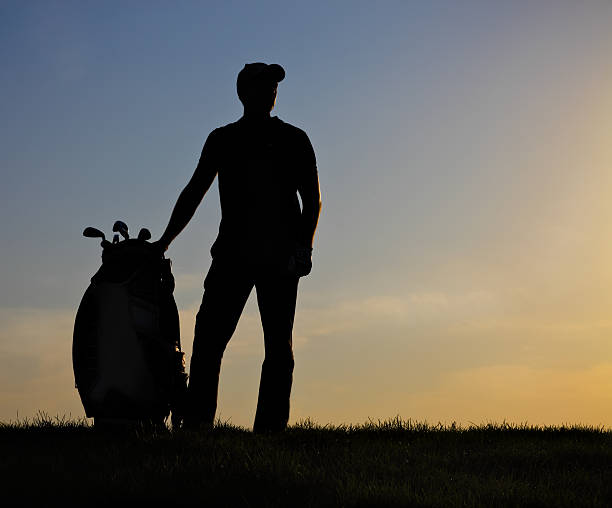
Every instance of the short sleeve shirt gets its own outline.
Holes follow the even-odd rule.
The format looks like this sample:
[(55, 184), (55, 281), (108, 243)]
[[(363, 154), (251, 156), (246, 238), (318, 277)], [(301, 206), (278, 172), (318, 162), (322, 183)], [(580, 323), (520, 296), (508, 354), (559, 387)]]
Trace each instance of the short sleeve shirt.
[(208, 163), (214, 164), (218, 171), (218, 182), (222, 217), (217, 238), (211, 249), (212, 256), (241, 256), (245, 252), (269, 260), (280, 259), (287, 256), (295, 244), (301, 224), (301, 211), (298, 195), (300, 180), (307, 179), (316, 169), (316, 159), (311, 143), (305, 132), (275, 117), (264, 122), (252, 123), (243, 117), (238, 121), (216, 129), (210, 134), (204, 146), (201, 161), (206, 156)]

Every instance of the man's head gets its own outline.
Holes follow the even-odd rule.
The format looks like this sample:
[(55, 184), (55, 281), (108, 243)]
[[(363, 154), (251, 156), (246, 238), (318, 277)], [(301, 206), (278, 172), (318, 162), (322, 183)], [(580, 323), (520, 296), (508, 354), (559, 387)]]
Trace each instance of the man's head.
[(245, 65), (238, 75), (237, 82), (237, 92), (239, 97), (245, 108), (254, 112), (269, 113), (273, 108), (275, 103), (277, 87), (278, 83), (284, 79), (285, 73), (284, 69), (278, 64), (267, 64), (258, 62)]

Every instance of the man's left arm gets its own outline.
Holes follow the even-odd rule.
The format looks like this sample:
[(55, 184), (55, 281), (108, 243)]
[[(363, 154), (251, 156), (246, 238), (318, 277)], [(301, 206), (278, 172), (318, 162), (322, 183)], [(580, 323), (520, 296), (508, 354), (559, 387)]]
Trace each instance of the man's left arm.
[[(302, 210), (301, 217), (297, 239), (298, 243), (296, 250), (296, 263), (302, 275), (306, 275), (310, 272), (311, 266), (311, 254), (321, 209), (321, 194), (315, 155), (311, 143), (304, 132), (304, 148), (300, 165), (301, 170), (299, 175), (297, 188), (301, 198), (302, 204)], [(298, 265), (302, 265), (301, 270)]]
[(322, 203), (317, 168), (314, 166), (308, 168), (302, 182), (298, 187), (298, 191), (302, 201), (302, 210), (300, 228), (298, 236), (298, 242), (299, 246), (313, 248), (315, 234), (318, 223)]

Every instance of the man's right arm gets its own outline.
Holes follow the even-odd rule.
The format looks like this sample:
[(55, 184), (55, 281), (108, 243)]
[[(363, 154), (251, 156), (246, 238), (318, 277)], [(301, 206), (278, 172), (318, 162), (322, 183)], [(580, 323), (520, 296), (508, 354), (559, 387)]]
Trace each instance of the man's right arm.
[(164, 252), (171, 243), (185, 227), (191, 219), (201, 201), (213, 182), (218, 170), (217, 161), (215, 156), (216, 150), (216, 136), (214, 130), (208, 137), (205, 143), (197, 166), (191, 179), (181, 193), (174, 208), (167, 226), (164, 232), (157, 243)]

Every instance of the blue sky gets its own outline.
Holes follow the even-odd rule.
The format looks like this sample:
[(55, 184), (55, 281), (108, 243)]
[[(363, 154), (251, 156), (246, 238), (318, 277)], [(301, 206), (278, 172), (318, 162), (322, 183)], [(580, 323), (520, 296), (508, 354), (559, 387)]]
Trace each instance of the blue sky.
[[(538, 424), (571, 421), (610, 425), (612, 357), (609, 316), (612, 244), (606, 234), (612, 216), (609, 135), (612, 124), (611, 5), (606, 2), (308, 2), (1, 2), (0, 6), (0, 138), (2, 266), (0, 276), (1, 419), (45, 409), (52, 414), (82, 411), (71, 378), (71, 327), (80, 298), (99, 262), (99, 245), (79, 235), (89, 225), (107, 230), (120, 218), (134, 230), (149, 226), (155, 238), (161, 234), (180, 190), (190, 178), (208, 132), (241, 116), (234, 80), (245, 62), (260, 61), (282, 63), (288, 75), (280, 85), (275, 115), (307, 131), (318, 158), (323, 201), (312, 275), (301, 282), (296, 323), (296, 375), (292, 417), (336, 422), (400, 416), (421, 420), (528, 420)], [(171, 247), (185, 350), (190, 355), (193, 322), (219, 221), (216, 185), (205, 198), (192, 222)], [(263, 347), (257, 313), (251, 299), (223, 363), (220, 414), (248, 427), (252, 419)]]

